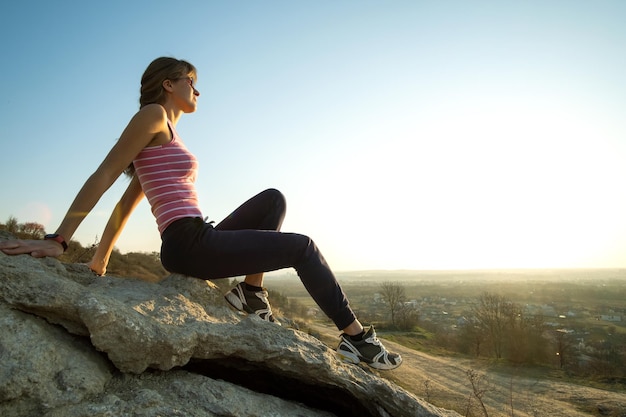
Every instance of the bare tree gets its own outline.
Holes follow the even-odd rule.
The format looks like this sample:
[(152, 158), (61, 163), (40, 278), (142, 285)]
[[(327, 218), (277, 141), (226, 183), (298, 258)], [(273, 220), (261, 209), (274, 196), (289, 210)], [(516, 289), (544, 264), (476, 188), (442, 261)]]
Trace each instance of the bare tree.
[(458, 335), (459, 346), (462, 352), (469, 353), (473, 353), (477, 358), (483, 353), (481, 348), (488, 337), (484, 328), (479, 324), (477, 319), (473, 318), (466, 321), (460, 328), (459, 337)]
[(513, 398), (514, 390), (513, 377), (511, 377), (509, 381), (509, 401), (510, 413), (510, 417), (514, 417), (515, 413), (514, 412), (514, 403)]
[[(488, 417), (488, 413), (485, 405), (482, 399), (486, 392), (490, 391), (489, 385), (486, 379), (484, 374), (481, 374), (474, 370), (468, 369), (466, 372), (472, 388), (472, 393), (473, 397), (477, 399), (485, 417)], [(468, 409), (470, 401), (468, 398)]]
[(391, 321), (393, 326), (396, 326), (396, 317), (399, 312), (403, 307), (403, 304), (406, 299), (405, 290), (404, 286), (397, 282), (391, 282), (385, 281), (380, 284), (380, 288), (381, 294), (383, 299), (387, 305), (391, 316)]
[(498, 359), (502, 359), (506, 338), (506, 329), (511, 328), (517, 318), (519, 309), (516, 305), (500, 295), (485, 292), (480, 296), (478, 305), (474, 309), (475, 317), (479, 326), (487, 332), (491, 342), (495, 357)]
[(568, 359), (570, 352), (572, 348), (572, 340), (568, 336), (568, 332), (564, 329), (557, 329), (554, 333), (555, 337), (556, 347), (556, 353), (559, 363), (559, 369), (563, 369)]

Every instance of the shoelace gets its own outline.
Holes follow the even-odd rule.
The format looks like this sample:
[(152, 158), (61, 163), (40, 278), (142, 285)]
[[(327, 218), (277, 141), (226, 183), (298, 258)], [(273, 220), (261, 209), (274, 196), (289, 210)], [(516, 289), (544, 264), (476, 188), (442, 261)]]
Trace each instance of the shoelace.
[(269, 306), (268, 293), (267, 291), (261, 291), (257, 293), (257, 297), (259, 297), (263, 302)]
[(269, 303), (268, 296), (268, 292), (266, 291), (259, 291), (261, 292), (257, 292), (257, 297), (261, 299), (265, 304), (267, 308), (267, 314), (268, 316), (273, 314), (272, 311), (271, 307)]
[(366, 339), (366, 342), (371, 343), (377, 346), (381, 345), (380, 341), (379, 340), (375, 334)]

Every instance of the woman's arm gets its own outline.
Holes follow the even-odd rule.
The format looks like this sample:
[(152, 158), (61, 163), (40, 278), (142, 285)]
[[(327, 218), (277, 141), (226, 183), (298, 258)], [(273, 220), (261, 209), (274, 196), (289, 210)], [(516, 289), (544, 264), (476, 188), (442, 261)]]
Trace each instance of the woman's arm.
[[(133, 117), (114, 146), (95, 172), (90, 176), (77, 195), (56, 232), (68, 242), (82, 221), (93, 208), (102, 196), (142, 149), (148, 145), (159, 134), (169, 135), (167, 123), (167, 116), (163, 107), (157, 104), (152, 104), (144, 107)], [(16, 254), (29, 253), (34, 257), (57, 256), (63, 254), (63, 248), (60, 243), (53, 240), (11, 240), (0, 243), (0, 249), (7, 254)]]
[(92, 271), (99, 275), (104, 275), (106, 272), (106, 268), (115, 243), (119, 237), (131, 214), (144, 196), (143, 191), (137, 177), (134, 175), (128, 187), (118, 203), (115, 207), (111, 216), (105, 228), (101, 239), (91, 260), (88, 265)]

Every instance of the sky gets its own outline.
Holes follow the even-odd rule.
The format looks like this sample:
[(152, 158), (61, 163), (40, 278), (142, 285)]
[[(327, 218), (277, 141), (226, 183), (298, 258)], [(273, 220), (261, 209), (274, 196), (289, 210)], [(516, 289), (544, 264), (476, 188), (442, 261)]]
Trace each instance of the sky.
[[(3, 5), (0, 119), (0, 223), (13, 216), (21, 222), (36, 221), (54, 232), (82, 184), (96, 169), (138, 108), (140, 75), (155, 57), (170, 56), (191, 61), (198, 69), (199, 110), (180, 119), (176, 130), (201, 163), (197, 184), (203, 215), (218, 222), (251, 196), (269, 187), (281, 189), (289, 204), (283, 230), (311, 235), (334, 270), (386, 269), (626, 268), (626, 24), (626, 2), (621, 0), (479, 1), (327, 1), (248, 0), (232, 1), (24, 1)], [(158, 252), (161, 240), (146, 200), (137, 208), (116, 246), (121, 251)], [(121, 177), (103, 197), (72, 238), (86, 245), (96, 242), (128, 182)]]

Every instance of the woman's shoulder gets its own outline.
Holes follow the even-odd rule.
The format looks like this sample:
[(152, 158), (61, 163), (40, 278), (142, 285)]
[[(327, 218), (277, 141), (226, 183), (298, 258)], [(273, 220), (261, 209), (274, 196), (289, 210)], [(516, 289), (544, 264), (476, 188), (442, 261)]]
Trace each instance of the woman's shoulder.
[(140, 129), (144, 129), (150, 132), (155, 133), (159, 131), (167, 131), (167, 114), (164, 108), (158, 104), (149, 104), (142, 107), (135, 115), (131, 121), (131, 125), (135, 126)]
[(138, 111), (137, 115), (141, 114), (144, 117), (148, 117), (152, 119), (159, 119), (164, 121), (167, 120), (167, 115), (164, 107), (156, 103), (151, 103), (153, 104), (148, 104), (144, 106)]

